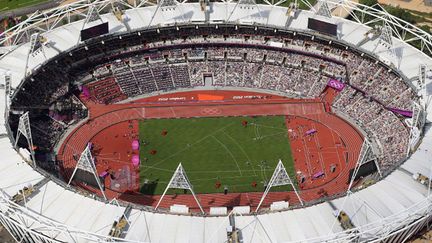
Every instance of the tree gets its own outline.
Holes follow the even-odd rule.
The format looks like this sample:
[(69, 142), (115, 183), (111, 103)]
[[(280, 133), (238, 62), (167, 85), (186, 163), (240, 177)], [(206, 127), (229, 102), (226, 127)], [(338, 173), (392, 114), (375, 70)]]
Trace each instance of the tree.
[(405, 10), (398, 7), (386, 6), (385, 8), (387, 12), (409, 23), (414, 24), (420, 21), (424, 20), (424, 18), (422, 17), (418, 17), (414, 16), (411, 12)]
[(359, 3), (367, 6), (372, 6), (379, 3), (378, 2), (377, 0), (360, 0)]
[(10, 17), (6, 20), (7, 22), (7, 29), (9, 29), (15, 26), (15, 24), (16, 24), (14, 19)]
[(427, 25), (422, 25), (417, 27), (421, 28), (420, 29), (430, 34), (432, 34), (431, 32), (431, 28)]
[(20, 21), (23, 22), (28, 19), (28, 16), (27, 15), (23, 15), (22, 17), (21, 15)]

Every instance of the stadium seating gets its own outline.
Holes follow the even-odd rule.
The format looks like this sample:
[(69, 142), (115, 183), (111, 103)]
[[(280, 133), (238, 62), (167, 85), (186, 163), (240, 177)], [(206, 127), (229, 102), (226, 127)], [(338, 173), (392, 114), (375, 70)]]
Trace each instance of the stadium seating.
[[(211, 76), (213, 81), (212, 86), (219, 87), (261, 89), (283, 93), (288, 96), (307, 98), (318, 97), (325, 90), (329, 78), (338, 78), (348, 85), (336, 98), (332, 108), (354, 119), (378, 144), (380, 151), (379, 160), (383, 170), (392, 168), (405, 157), (409, 134), (401, 118), (387, 109), (394, 108), (410, 110), (417, 99), (415, 92), (398, 73), (371, 58), (349, 50), (317, 41), (313, 41), (300, 37), (282, 39), (276, 36), (272, 37), (234, 35), (230, 36), (214, 34), (204, 37), (192, 33), (187, 37), (180, 38), (170, 37), (170, 41), (150, 40), (144, 45), (138, 43), (120, 51), (122, 55), (104, 59), (77, 71), (73, 77), (64, 72), (56, 72), (61, 65), (62, 61), (31, 77), (34, 81), (26, 83), (14, 102), (12, 106), (27, 106), (34, 104), (49, 105), (67, 92), (68, 84), (64, 81), (73, 79), (77, 83), (86, 84), (95, 100), (100, 103), (115, 103), (124, 99), (182, 88), (204, 87), (204, 77)], [(44, 136), (35, 129), (35, 136), (41, 145), (49, 147), (53, 145), (45, 140), (56, 140), (58, 137)], [(44, 89), (34, 88), (48, 76), (56, 78)], [(67, 57), (71, 63), (76, 58), (82, 58), (83, 53)], [(271, 46), (271, 42), (283, 43), (282, 48)], [(37, 118), (35, 124), (44, 124), (44, 120)], [(117, 43), (111, 43), (113, 48)], [(32, 90), (31, 96), (27, 90)]]

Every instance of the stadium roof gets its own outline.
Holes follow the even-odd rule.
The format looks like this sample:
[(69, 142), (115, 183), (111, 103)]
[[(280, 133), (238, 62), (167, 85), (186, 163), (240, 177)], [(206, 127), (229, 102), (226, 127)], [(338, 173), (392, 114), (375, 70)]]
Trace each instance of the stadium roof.
[[(237, 215), (236, 226), (240, 228), (245, 242), (270, 242), (339, 240), (359, 236), (363, 239), (377, 239), (389, 235), (396, 229), (402, 229), (414, 221), (430, 214), (430, 196), (426, 187), (412, 179), (412, 175), (418, 173), (431, 176), (431, 166), (428, 159), (432, 157), (432, 131), (427, 129), (421, 144), (415, 153), (398, 169), (381, 181), (348, 197), (341, 198), (305, 208), (259, 215)], [(0, 199), (0, 207), (13, 209), (8, 216), (34, 230), (41, 238), (52, 237), (67, 242), (106, 241), (113, 222), (125, 212), (125, 207), (105, 203), (88, 196), (84, 196), (54, 181), (44, 180), (44, 176), (29, 166), (13, 149), (8, 136), (0, 137), (1, 164), (0, 187), (4, 195)], [(203, 217), (150, 212), (137, 208), (133, 208), (129, 217), (130, 225), (125, 237), (128, 241), (153, 242), (226, 242), (226, 228), (229, 224), (228, 216)], [(246, 25), (263, 25), (276, 28), (284, 28), (287, 19), (286, 8), (269, 5), (255, 5), (250, 8), (236, 7), (236, 3), (211, 3), (210, 23), (221, 23), (228, 22)], [(131, 30), (138, 30), (152, 26), (161, 27), (174, 24), (198, 24), (206, 22), (205, 15), (198, 3), (183, 3), (171, 11), (158, 10), (154, 16), (157, 5), (143, 8), (132, 8), (125, 11), (126, 21)], [(416, 79), (419, 74), (419, 65), (424, 64), (432, 68), (432, 59), (416, 49), (393, 36), (393, 49), (389, 49), (381, 45), (377, 45), (377, 39), (362, 44), (359, 49), (373, 54), (382, 61), (394, 64), (408, 79)], [(79, 42), (80, 31), (83, 27), (84, 19), (46, 31), (42, 33), (49, 43), (44, 48), (44, 53), (39, 52), (29, 58), (28, 70), (36, 70), (48, 59), (74, 48)], [(0, 66), (3, 71), (11, 73), (13, 88), (17, 88), (23, 79), (30, 42), (19, 45), (0, 59)], [(350, 46), (356, 46), (362, 41), (370, 28), (362, 24), (335, 17), (327, 20), (338, 24), (338, 39)], [(24, 207), (12, 203), (8, 200), (27, 184), (40, 185), (38, 191), (29, 198)], [(316, 34), (307, 29), (307, 18), (312, 17), (323, 18), (310, 11), (301, 11), (298, 17), (292, 20), (288, 29)], [(109, 22), (110, 34), (126, 32), (128, 28), (111, 13), (102, 15), (102, 19)], [(349, 215), (357, 229), (343, 231), (335, 216), (336, 211), (343, 209)], [(0, 98), (0, 110), (4, 112), (5, 100)], [(64, 7), (64, 11), (71, 11), (72, 7)], [(6, 129), (2, 126), (1, 134), (6, 134)], [(0, 96), (4, 95), (4, 90), (0, 89)], [(0, 123), (5, 124), (3, 116)], [(78, 10), (82, 6), (77, 3)]]

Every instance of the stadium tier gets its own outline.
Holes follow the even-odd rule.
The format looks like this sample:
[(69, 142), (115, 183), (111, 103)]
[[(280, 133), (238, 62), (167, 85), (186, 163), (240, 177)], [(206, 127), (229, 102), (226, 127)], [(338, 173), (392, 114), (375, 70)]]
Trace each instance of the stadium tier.
[[(2, 152), (0, 186), (0, 222), (19, 242), (291, 242), (404, 242), (430, 222), (431, 213), (429, 148), (432, 138), (429, 128), (428, 86), (432, 80), (432, 59), (424, 53), (431, 53), (432, 37), (413, 26), (376, 9), (350, 2), (319, 1), (309, 11), (301, 10), (293, 3), (286, 7), (275, 5), (257, 5), (255, 1), (182, 3), (175, 1), (160, 1), (154, 6), (141, 1), (102, 0), (93, 2), (82, 0), (38, 15), (1, 34), (0, 72), (4, 79), (0, 92), (5, 98), (1, 103), (0, 148)], [(359, 14), (382, 19), (373, 29), (360, 21)], [(404, 39), (407, 33), (422, 49), (417, 49)], [(336, 17), (344, 13), (352, 18)]]

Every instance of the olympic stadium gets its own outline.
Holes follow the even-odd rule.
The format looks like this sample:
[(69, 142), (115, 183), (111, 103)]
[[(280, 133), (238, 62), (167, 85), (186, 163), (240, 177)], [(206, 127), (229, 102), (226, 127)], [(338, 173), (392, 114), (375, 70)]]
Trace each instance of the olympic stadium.
[(2, 153), (0, 221), (17, 242), (379, 242), (404, 242), (429, 224), (431, 211), (430, 192), (431, 185), (429, 103), (432, 78), (432, 36), (408, 23), (391, 15), (379, 7), (370, 7), (348, 1), (257, 2), (248, 0), (215, 2), (162, 1), (84, 0), (30, 16), (27, 20), (0, 35), (0, 73), (3, 117), (0, 140)]

